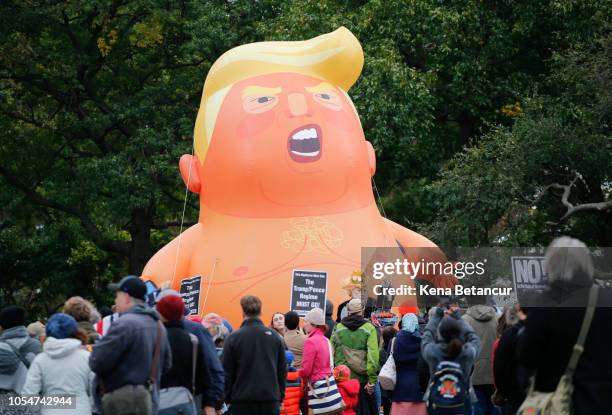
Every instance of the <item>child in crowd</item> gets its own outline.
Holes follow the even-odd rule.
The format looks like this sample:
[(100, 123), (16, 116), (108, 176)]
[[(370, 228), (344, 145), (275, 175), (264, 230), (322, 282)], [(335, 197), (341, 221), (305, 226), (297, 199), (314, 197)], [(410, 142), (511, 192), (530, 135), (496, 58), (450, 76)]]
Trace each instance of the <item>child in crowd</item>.
[(285, 351), (285, 355), (287, 364), (287, 378), (285, 394), (285, 398), (283, 404), (283, 410), (280, 415), (299, 415), (300, 411), (299, 406), (303, 391), (301, 379), (298, 374), (298, 370), (293, 366), (294, 354), (289, 351)]
[(333, 373), (340, 393), (345, 405), (345, 409), (342, 413), (342, 415), (356, 415), (355, 409), (357, 408), (358, 402), (358, 397), (360, 386), (359, 381), (355, 379), (350, 379), (350, 375), (351, 373), (349, 367), (345, 365), (340, 365), (334, 368)]

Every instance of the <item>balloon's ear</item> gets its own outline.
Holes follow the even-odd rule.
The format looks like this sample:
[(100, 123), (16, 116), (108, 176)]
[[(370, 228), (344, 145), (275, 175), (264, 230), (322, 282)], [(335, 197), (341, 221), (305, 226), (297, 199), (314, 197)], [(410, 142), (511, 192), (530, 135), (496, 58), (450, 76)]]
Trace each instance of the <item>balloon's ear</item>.
[(375, 173), (376, 169), (376, 157), (374, 149), (372, 145), (369, 141), (366, 141), (367, 150), (368, 154), (368, 159), (370, 171), (371, 176), (373, 177)]
[(199, 168), (200, 164), (197, 156), (186, 154), (181, 157), (179, 163), (179, 167), (183, 181), (189, 190), (194, 193), (199, 193), (201, 190), (200, 169)]

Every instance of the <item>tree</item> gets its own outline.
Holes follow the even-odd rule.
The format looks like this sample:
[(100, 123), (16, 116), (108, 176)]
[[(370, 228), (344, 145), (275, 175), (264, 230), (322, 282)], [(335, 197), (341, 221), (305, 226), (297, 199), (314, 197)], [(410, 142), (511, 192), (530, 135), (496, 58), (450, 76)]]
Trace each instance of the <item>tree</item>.
[[(542, 229), (555, 233), (568, 226), (578, 234), (603, 234), (584, 204), (607, 203), (606, 175), (585, 162), (571, 165), (580, 175), (558, 171), (541, 182), (537, 162), (555, 162), (582, 149), (566, 136), (567, 153), (556, 150), (557, 136), (570, 127), (589, 128), (589, 148), (603, 148), (605, 132), (595, 133), (596, 119), (574, 111), (594, 111), (580, 91), (570, 94), (558, 68), (555, 56), (566, 56), (575, 44), (587, 45), (608, 29), (610, 1), (547, 0), (542, 2), (399, 0), (298, 1), (294, 0), (226, 1), (95, 0), (86, 2), (5, 1), (0, 4), (0, 148), (0, 239), (3, 244), (1, 293), (7, 301), (30, 294), (38, 283), (32, 274), (48, 265), (48, 294), (38, 292), (36, 299), (52, 308), (60, 291), (92, 292), (119, 273), (139, 274), (152, 253), (178, 233), (186, 193), (175, 166), (180, 155), (191, 152), (192, 130), (206, 72), (219, 55), (234, 46), (258, 40), (299, 40), (346, 26), (362, 41), (366, 60), (362, 76), (350, 93), (360, 114), (366, 136), (375, 146), (378, 158), (376, 181), (386, 215), (443, 243), (462, 242), (483, 244), (505, 240), (537, 242)], [(196, 221), (198, 207), (193, 196), (187, 199), (186, 222)], [(572, 183), (567, 201), (580, 209), (566, 217), (561, 192)], [(520, 196), (538, 204), (537, 214), (527, 214)], [(537, 141), (520, 148), (511, 147), (518, 136)], [(595, 153), (588, 160), (604, 169), (605, 156)], [(506, 172), (492, 167), (503, 154)], [(529, 149), (527, 161), (510, 154)], [(69, 285), (74, 278), (85, 281), (83, 287)], [(515, 214), (529, 219), (515, 222)], [(599, 195), (596, 184), (604, 184)], [(46, 253), (55, 259), (45, 262)]]
[(516, 119), (511, 126), (497, 126), (481, 138), (477, 145), (457, 155), (438, 180), (429, 187), (439, 213), (429, 229), (438, 239), (464, 246), (498, 244), (517, 246), (546, 245), (554, 235), (570, 234), (596, 246), (609, 246), (612, 242), (612, 100), (612, 35), (608, 32), (588, 43), (579, 42), (567, 51), (554, 55), (552, 61), (553, 71), (542, 85), (549, 93), (536, 93), (524, 98), (522, 112), (508, 112)]
[[(87, 238), (103, 251), (121, 255), (128, 260), (127, 271), (138, 275), (154, 250), (152, 232), (179, 224), (184, 192), (176, 167), (179, 155), (191, 152), (192, 130), (206, 71), (220, 54), (234, 45), (254, 38), (238, 38), (234, 26), (238, 16), (246, 35), (251, 21), (270, 8), (265, 1), (249, 8), (222, 1), (205, 2), (119, 1), (67, 2), (65, 3), (31, 2), (4, 2), (1, 7), (0, 75), (2, 135), (0, 174), (5, 184), (25, 196), (25, 202), (47, 212), (51, 210), (77, 220)], [(189, 203), (188, 217), (196, 218), (197, 205)]]
[(505, 1), (487, 2), (467, 0), (448, 2), (430, 0), (406, 1), (392, 0), (388, 1), (290, 1), (283, 4), (277, 18), (263, 27), (269, 37), (288, 39), (307, 38), (343, 25), (349, 28), (362, 43), (365, 53), (365, 64), (362, 76), (350, 92), (362, 120), (367, 139), (373, 142), (378, 158), (376, 179), (386, 213), (399, 223), (416, 228), (433, 220), (435, 207), (426, 192), (427, 186), (445, 166), (451, 157), (476, 143), (491, 126), (499, 123), (507, 125), (510, 120), (500, 110), (535, 87), (549, 71), (548, 61), (554, 51), (562, 51), (574, 41), (588, 39), (599, 30), (607, 18), (610, 2), (559, 1), (523, 2)]

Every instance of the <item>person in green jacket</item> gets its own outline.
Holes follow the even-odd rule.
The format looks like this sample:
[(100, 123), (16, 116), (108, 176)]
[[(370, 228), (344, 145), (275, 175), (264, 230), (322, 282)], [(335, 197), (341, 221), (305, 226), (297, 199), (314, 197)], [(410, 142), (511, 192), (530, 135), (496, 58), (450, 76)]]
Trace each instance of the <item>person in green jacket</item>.
[(364, 309), (360, 299), (351, 299), (347, 305), (348, 314), (335, 328), (331, 337), (331, 341), (334, 352), (334, 366), (345, 365), (351, 369), (351, 378), (357, 379), (360, 383), (359, 403), (357, 413), (365, 415), (378, 415), (374, 392), (379, 370), (379, 343), (377, 331), (373, 325), (363, 317)]

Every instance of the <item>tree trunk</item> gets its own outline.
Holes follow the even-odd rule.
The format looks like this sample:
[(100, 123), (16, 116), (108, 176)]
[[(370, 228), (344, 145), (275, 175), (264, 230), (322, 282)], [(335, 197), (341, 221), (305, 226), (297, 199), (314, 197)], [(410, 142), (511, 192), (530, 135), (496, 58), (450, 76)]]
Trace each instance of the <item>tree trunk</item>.
[(460, 138), (462, 145), (466, 147), (470, 147), (471, 145), (470, 139), (475, 136), (476, 132), (476, 119), (472, 116), (465, 112), (459, 113), (459, 115), (457, 120), (460, 128)]
[(129, 254), (129, 274), (140, 276), (147, 262), (152, 255), (151, 238), (151, 230), (153, 222), (153, 207), (147, 208), (138, 208), (133, 210), (131, 216), (131, 225), (129, 231), (131, 236), (131, 240)]

